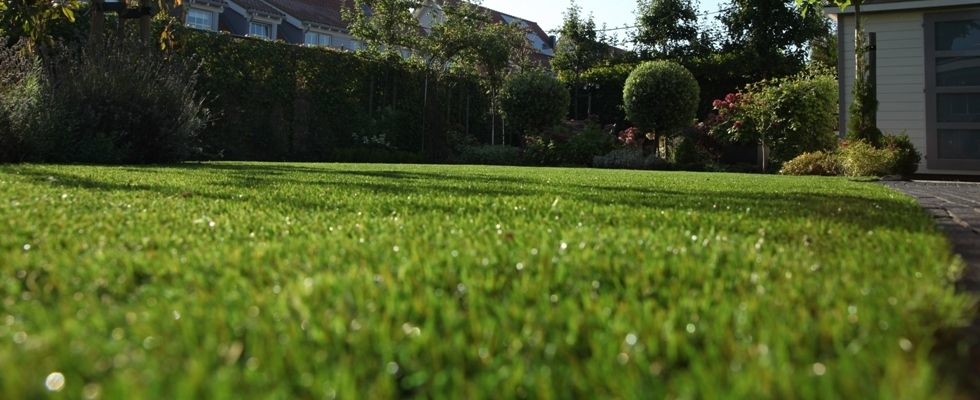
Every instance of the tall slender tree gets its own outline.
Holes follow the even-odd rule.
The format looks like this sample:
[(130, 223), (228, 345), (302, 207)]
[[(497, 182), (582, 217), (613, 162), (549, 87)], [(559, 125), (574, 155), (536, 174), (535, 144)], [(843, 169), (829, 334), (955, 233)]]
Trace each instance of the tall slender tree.
[(823, 35), (828, 29), (828, 24), (824, 16), (814, 13), (801, 13), (792, 0), (731, 0), (730, 7), (718, 18), (727, 29), (727, 37), (723, 46), (727, 51), (731, 51), (740, 56), (740, 62), (753, 80), (789, 75), (799, 72), (805, 64), (809, 42)]
[(701, 45), (698, 23), (698, 11), (692, 0), (639, 0), (637, 4), (637, 23), (638, 29), (634, 37), (634, 41), (641, 54), (654, 58), (685, 58), (693, 55)]
[[(863, 27), (863, 17), (861, 13), (861, 7), (867, 0), (828, 0), (842, 11), (853, 5), (854, 10), (855, 26), (854, 32), (855, 42), (855, 79), (852, 91), (852, 101), (849, 108), (847, 136), (852, 139), (863, 139), (875, 144), (880, 144), (882, 133), (877, 127), (876, 120), (878, 105), (875, 89), (871, 83), (870, 70), (867, 59), (868, 49), (866, 34)], [(795, 0), (805, 14), (810, 11), (820, 11), (824, 4), (824, 0)]]

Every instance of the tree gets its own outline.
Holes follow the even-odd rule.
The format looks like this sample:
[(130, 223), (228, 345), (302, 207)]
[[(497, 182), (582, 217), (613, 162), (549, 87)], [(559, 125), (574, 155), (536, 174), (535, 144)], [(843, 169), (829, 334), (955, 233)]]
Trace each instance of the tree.
[[(866, 0), (830, 0), (842, 11), (850, 6), (854, 6), (855, 22), (855, 79), (852, 91), (852, 102), (849, 109), (847, 138), (858, 140), (863, 139), (875, 145), (880, 145), (882, 138), (882, 132), (876, 127), (876, 116), (878, 105), (875, 89), (870, 80), (870, 72), (867, 57), (868, 48), (862, 24), (861, 7)], [(819, 10), (823, 5), (823, 0), (795, 0), (805, 14), (812, 10)]]
[(567, 91), (550, 73), (538, 70), (531, 70), (518, 73), (510, 76), (502, 87), (500, 97), (501, 109), (506, 120), (518, 130), (525, 134), (534, 133), (542, 133), (547, 129), (557, 125), (562, 119), (567, 109), (569, 101), (569, 95)]
[(353, 0), (353, 7), (343, 7), (342, 12), (343, 19), (349, 23), (349, 29), (352, 35), (364, 41), (368, 49), (383, 52), (398, 52), (401, 48), (418, 49), (423, 36), (422, 31), (412, 12), (424, 6), (424, 2), (420, 0)]
[(637, 22), (638, 30), (634, 38), (634, 42), (643, 54), (657, 58), (683, 58), (693, 55), (702, 44), (698, 27), (697, 9), (690, 0), (639, 0), (637, 6)]
[(564, 22), (559, 32), (560, 38), (556, 46), (555, 55), (551, 62), (552, 69), (558, 74), (559, 80), (571, 87), (574, 94), (574, 108), (573, 117), (578, 118), (580, 109), (579, 105), (580, 91), (583, 87), (582, 74), (602, 61), (608, 53), (604, 37), (598, 35), (594, 21), (591, 15), (584, 21), (580, 15), (581, 9), (573, 0), (564, 14)]
[(596, 65), (603, 59), (606, 52), (606, 45), (600, 41), (593, 18), (589, 16), (587, 20), (583, 20), (580, 15), (581, 9), (573, 0), (569, 7), (564, 13), (564, 21), (562, 27), (559, 31), (560, 39), (556, 45), (555, 56), (551, 61), (552, 69), (557, 73), (560, 80), (564, 82), (577, 83), (582, 73)]
[(820, 15), (800, 13), (792, 0), (731, 0), (731, 5), (719, 19), (727, 29), (727, 37), (723, 47), (727, 51), (732, 51), (739, 55), (740, 63), (746, 66), (746, 71), (754, 75), (749, 77), (751, 81), (795, 74), (801, 70), (805, 64), (808, 44), (825, 33), (828, 29), (827, 21)]
[(659, 138), (673, 136), (692, 123), (696, 115), (700, 89), (698, 83), (689, 70), (677, 63), (671, 61), (660, 60), (645, 62), (636, 68), (626, 80), (623, 95), (624, 108), (628, 119), (634, 123), (643, 131), (654, 133), (654, 142), (659, 144)]
[(53, 1), (47, 0), (6, 0), (0, 2), (0, 37), (6, 37), (10, 40), (15, 41), (19, 38), (23, 37), (28, 39), (27, 51), (34, 52), (40, 46), (47, 46), (53, 44), (54, 40), (52, 30), (55, 25), (64, 22), (74, 22), (76, 12), (81, 4), (76, 0)]

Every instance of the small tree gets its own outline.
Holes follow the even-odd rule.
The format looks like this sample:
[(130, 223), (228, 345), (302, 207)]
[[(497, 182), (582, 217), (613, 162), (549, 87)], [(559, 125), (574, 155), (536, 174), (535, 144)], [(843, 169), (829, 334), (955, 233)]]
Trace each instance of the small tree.
[(696, 116), (700, 90), (698, 83), (690, 71), (678, 64), (670, 61), (648, 61), (637, 67), (626, 80), (623, 95), (623, 103), (627, 118), (645, 132), (653, 132), (655, 143), (659, 143), (659, 138), (673, 136), (692, 123)]
[(505, 120), (522, 133), (539, 133), (555, 125), (561, 121), (567, 110), (569, 103), (569, 92), (551, 74), (538, 70), (531, 70), (511, 75), (505, 82), (501, 90), (499, 102)]
[[(849, 108), (848, 125), (848, 131), (847, 135), (849, 139), (864, 139), (875, 145), (880, 145), (882, 140), (882, 132), (876, 127), (876, 116), (878, 105), (875, 90), (870, 81), (870, 73), (866, 54), (868, 47), (865, 43), (865, 33), (862, 26), (862, 20), (861, 7), (867, 0), (829, 0), (842, 11), (850, 6), (854, 6), (855, 20), (855, 80), (852, 92), (852, 103)], [(804, 13), (813, 9), (818, 9), (823, 6), (825, 0), (795, 0)]]

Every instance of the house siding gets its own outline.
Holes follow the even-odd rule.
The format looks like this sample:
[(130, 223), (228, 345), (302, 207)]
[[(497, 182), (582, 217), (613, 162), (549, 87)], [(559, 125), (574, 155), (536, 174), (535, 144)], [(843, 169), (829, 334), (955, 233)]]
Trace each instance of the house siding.
[[(907, 134), (915, 146), (925, 156), (927, 145), (925, 75), (925, 58), (924, 17), (926, 10), (909, 10), (883, 13), (870, 13), (862, 15), (865, 32), (875, 32), (877, 45), (876, 57), (877, 61), (877, 96), (879, 103), (877, 117), (878, 127), (886, 134)], [(846, 112), (851, 103), (855, 72), (854, 47), (854, 14), (836, 15), (843, 35), (841, 39), (846, 56), (842, 63), (844, 69), (842, 75), (843, 81), (841, 97), (843, 116), (841, 120), (844, 124), (841, 131), (846, 131), (847, 118)], [(980, 175), (980, 171), (928, 169), (924, 156), (917, 172), (924, 174), (943, 174)]]

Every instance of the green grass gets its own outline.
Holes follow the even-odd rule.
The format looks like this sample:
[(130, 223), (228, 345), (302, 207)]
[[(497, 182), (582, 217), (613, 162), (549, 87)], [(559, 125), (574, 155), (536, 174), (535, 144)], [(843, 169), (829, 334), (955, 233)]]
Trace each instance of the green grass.
[[(260, 164), (221, 163), (167, 167), (0, 166), (0, 398), (68, 397), (135, 398), (385, 398), (404, 396), (467, 398), (897, 398), (931, 398), (952, 395), (952, 384), (934, 362), (935, 332), (967, 323), (971, 300), (954, 294), (951, 283), (960, 267), (943, 238), (913, 200), (877, 184), (832, 178), (595, 170), (452, 166)], [(65, 377), (61, 392), (49, 392), (44, 383), (57, 371)]]

